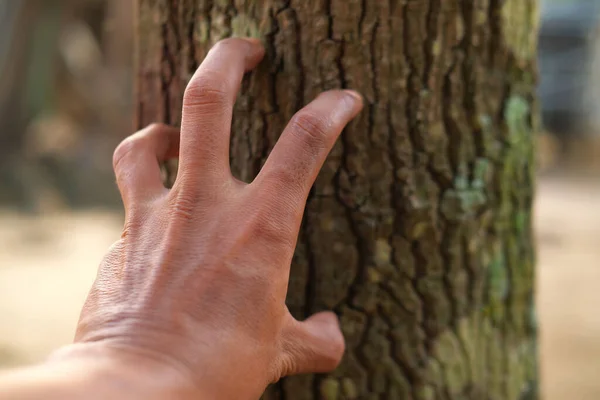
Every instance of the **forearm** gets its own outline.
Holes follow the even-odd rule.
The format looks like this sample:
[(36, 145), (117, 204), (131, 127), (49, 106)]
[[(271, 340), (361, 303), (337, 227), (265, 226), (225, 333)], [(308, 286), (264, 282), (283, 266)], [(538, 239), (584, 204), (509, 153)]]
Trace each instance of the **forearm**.
[(62, 355), (38, 366), (0, 374), (0, 400), (34, 400), (43, 399), (47, 400), (104, 399), (175, 399), (203, 399), (191, 388), (186, 388), (181, 378), (173, 371), (160, 370), (151, 364), (138, 362), (134, 359), (116, 355), (93, 348), (91, 352), (76, 352), (72, 354)]

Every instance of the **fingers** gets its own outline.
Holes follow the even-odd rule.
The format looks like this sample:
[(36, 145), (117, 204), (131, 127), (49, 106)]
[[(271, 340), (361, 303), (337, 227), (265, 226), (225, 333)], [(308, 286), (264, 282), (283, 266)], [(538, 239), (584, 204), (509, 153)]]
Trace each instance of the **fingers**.
[(289, 197), (285, 200), (303, 208), (305, 201), (322, 165), (344, 127), (362, 110), (362, 100), (356, 92), (336, 90), (323, 93), (294, 116), (288, 125), (277, 143), (259, 175), (253, 184), (258, 186), (262, 186), (261, 190), (276, 192), (280, 195)]
[(180, 177), (184, 179), (190, 176), (197, 181), (201, 175), (211, 174), (216, 175), (216, 179), (222, 179), (224, 173), (230, 174), (229, 163), (229, 149), (233, 107), (245, 72), (254, 68), (264, 56), (264, 49), (256, 39), (230, 38), (217, 43), (210, 51), (188, 85), (184, 96), (181, 135), (182, 146), (180, 158)]
[(345, 350), (344, 338), (339, 326), (337, 316), (331, 312), (323, 312), (314, 315), (303, 322), (296, 321), (290, 316), (291, 322), (288, 328), (284, 333), (284, 344), (282, 360), (282, 376), (310, 373), (324, 373), (332, 371), (339, 365)]
[(116, 149), (113, 156), (113, 165), (119, 189), (126, 207), (133, 201), (145, 199), (159, 195), (166, 190), (163, 184), (160, 169), (160, 163), (178, 156), (179, 144), (179, 129), (160, 124), (154, 124), (125, 139)]

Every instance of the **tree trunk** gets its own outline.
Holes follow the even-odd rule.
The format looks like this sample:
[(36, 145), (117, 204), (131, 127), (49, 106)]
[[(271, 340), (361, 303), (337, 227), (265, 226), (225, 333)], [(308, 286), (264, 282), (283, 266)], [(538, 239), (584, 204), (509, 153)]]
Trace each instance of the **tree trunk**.
[(213, 43), (227, 36), (261, 37), (267, 49), (266, 61), (245, 80), (235, 113), (232, 141), (232, 166), (239, 179), (252, 180), (292, 114), (323, 90), (334, 88), (354, 88), (366, 96), (366, 110), (348, 127), (326, 163), (309, 199), (289, 285), (288, 306), (299, 319), (319, 310), (332, 309), (339, 313), (348, 348), (342, 366), (330, 376), (303, 376), (286, 379), (269, 389), (266, 399), (532, 399), (538, 396), (536, 328), (534, 305), (534, 253), (531, 212), (534, 183), (533, 141), (538, 122), (535, 99), (537, 11), (536, 0), (374, 0), (138, 0), (138, 127), (157, 121), (179, 124), (183, 91), (189, 78)]

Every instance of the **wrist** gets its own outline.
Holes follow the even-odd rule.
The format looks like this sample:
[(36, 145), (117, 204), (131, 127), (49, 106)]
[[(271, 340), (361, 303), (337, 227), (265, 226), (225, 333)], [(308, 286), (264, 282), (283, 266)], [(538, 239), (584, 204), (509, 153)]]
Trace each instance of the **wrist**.
[[(148, 319), (137, 317), (123, 323), (116, 329), (109, 323), (103, 321), (102, 328), (89, 331), (80, 330), (77, 343), (59, 351), (53, 358), (75, 357), (94, 358), (93, 354), (98, 352), (103, 356), (115, 357), (126, 365), (132, 365), (135, 371), (141, 363), (147, 365), (153, 372), (145, 373), (143, 377), (159, 375), (170, 375), (177, 385), (168, 384), (170, 391), (184, 389), (186, 393), (193, 393), (192, 399), (252, 400), (260, 398), (275, 374), (268, 370), (269, 360), (259, 356), (262, 351), (261, 344), (232, 340), (230, 335), (216, 335), (201, 326), (194, 326), (195, 338), (189, 339), (193, 336), (190, 332), (176, 333), (156, 328), (155, 320), (149, 327), (147, 323)], [(243, 360), (250, 359), (256, 362), (252, 364), (236, 362), (238, 358)], [(171, 395), (158, 398), (182, 398)], [(128, 328), (123, 330), (123, 324)], [(260, 368), (266, 364), (267, 368)]]
[(118, 399), (163, 399), (167, 398), (180, 400), (195, 399), (206, 399), (194, 385), (181, 373), (168, 364), (140, 355), (125, 351), (98, 343), (82, 343), (67, 346), (52, 354), (45, 365), (52, 365), (54, 371), (62, 371), (62, 376), (68, 376), (69, 382), (77, 383), (87, 398), (91, 395), (99, 399), (109, 398)]

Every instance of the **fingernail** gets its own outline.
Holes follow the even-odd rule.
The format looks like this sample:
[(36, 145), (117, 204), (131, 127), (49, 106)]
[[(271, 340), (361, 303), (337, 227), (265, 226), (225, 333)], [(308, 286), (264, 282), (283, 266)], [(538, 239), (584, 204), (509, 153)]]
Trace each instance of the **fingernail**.
[(353, 90), (344, 90), (345, 94), (346, 94), (353, 98), (354, 101), (362, 105), (363, 101), (363, 99), (361, 95), (357, 92)]

